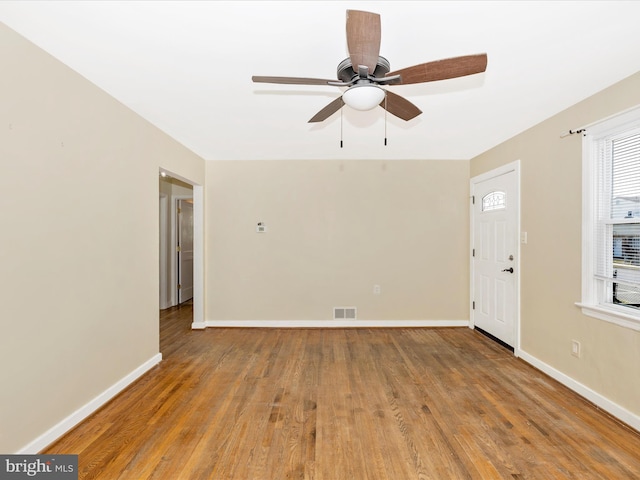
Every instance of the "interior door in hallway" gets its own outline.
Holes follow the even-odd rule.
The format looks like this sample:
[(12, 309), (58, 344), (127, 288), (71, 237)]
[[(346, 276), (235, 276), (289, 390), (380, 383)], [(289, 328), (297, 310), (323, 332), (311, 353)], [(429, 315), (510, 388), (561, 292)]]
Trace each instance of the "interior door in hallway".
[(193, 246), (193, 200), (189, 199), (177, 199), (177, 241), (178, 303), (182, 303), (193, 298), (193, 257), (194, 253)]
[(472, 221), (473, 249), (472, 253), (473, 273), (472, 296), (473, 307), (472, 312), (474, 325), (512, 347), (516, 347), (518, 313), (517, 309), (518, 281), (518, 265), (519, 209), (518, 174), (515, 169), (504, 171), (504, 169), (493, 176), (489, 174), (472, 180), (472, 194), (474, 199)]

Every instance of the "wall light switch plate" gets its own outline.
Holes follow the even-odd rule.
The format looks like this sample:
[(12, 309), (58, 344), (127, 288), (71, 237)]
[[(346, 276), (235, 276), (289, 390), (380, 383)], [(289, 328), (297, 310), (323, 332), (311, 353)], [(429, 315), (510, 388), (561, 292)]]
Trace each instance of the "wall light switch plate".
[(571, 350), (571, 354), (576, 357), (580, 359), (581, 348), (581, 343), (575, 340), (572, 340)]

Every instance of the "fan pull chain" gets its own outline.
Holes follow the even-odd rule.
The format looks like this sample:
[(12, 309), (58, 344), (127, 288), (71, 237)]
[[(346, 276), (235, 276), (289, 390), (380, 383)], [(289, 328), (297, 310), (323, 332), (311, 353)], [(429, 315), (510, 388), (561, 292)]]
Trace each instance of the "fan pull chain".
[(340, 112), (340, 148), (343, 148), (343, 110), (341, 107)]
[(384, 146), (387, 146), (387, 95), (385, 90), (385, 97), (384, 102), (385, 100), (385, 106), (384, 111), (385, 109), (384, 118)]

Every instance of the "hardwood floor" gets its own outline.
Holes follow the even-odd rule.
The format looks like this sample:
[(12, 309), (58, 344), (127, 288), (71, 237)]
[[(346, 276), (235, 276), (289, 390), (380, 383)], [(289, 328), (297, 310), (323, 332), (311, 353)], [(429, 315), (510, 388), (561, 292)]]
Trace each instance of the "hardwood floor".
[(566, 388), (512, 356), (510, 352), (480, 334), (466, 328), (420, 329), (224, 329), (190, 330), (191, 308), (187, 306), (163, 311), (161, 318), (161, 347), (163, 362), (43, 453), (78, 453), (80, 479), (134, 480), (153, 479), (226, 479), (261, 480), (300, 479), (348, 480), (469, 479), (640, 479), (640, 434), (620, 424)]

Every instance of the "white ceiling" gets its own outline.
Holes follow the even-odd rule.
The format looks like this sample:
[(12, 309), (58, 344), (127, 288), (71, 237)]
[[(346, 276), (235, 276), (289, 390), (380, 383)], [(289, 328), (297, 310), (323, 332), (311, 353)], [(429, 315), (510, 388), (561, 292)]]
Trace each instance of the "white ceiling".
[[(639, 1), (278, 1), (140, 1), (43, 1), (0, 1), (0, 20), (34, 42), (207, 160), (296, 159), (469, 159), (640, 69)], [(489, 61), (485, 74), (424, 84), (388, 87), (417, 105), (425, 113), (406, 123), (378, 109), (361, 113), (346, 107), (319, 125), (306, 122), (319, 110), (342, 93), (338, 87), (254, 84), (251, 75), (335, 78), (337, 64), (346, 58), (345, 18), (347, 8), (381, 13), (382, 25), (381, 55), (390, 61), (392, 70), (443, 58), (487, 52)], [(389, 144), (384, 147), (385, 129)], [(341, 131), (345, 147), (340, 148)]]

